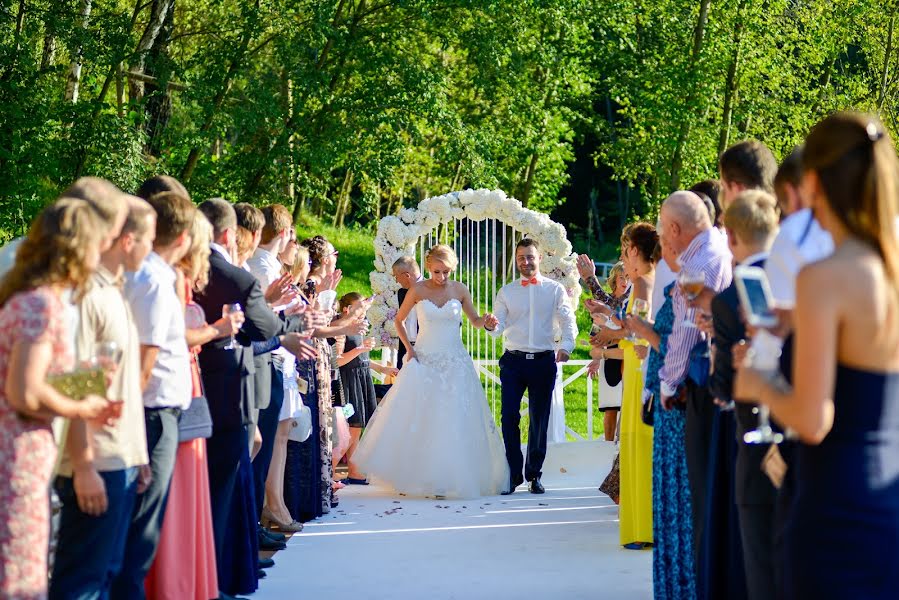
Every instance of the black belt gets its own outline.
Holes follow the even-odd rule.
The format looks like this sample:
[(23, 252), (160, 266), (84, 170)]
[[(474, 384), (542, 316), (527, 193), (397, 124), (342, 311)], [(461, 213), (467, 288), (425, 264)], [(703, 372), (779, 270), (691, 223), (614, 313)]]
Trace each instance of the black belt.
[(515, 350), (507, 350), (506, 353), (514, 356), (523, 357), (529, 360), (542, 358), (554, 355), (554, 351), (550, 350), (537, 352), (527, 352)]

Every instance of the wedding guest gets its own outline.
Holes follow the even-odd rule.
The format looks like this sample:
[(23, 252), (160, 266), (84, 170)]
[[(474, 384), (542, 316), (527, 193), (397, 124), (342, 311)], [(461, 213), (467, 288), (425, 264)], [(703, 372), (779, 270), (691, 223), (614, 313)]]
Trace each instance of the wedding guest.
[(789, 471), (795, 471), (796, 487), (783, 534), (785, 566), (777, 591), (780, 598), (893, 598), (899, 583), (899, 446), (899, 396), (896, 392), (899, 374), (899, 241), (896, 234), (899, 200), (899, 159), (883, 124), (875, 118), (853, 113), (836, 113), (817, 124), (807, 136), (803, 156), (804, 182), (815, 216), (836, 243), (833, 255), (803, 268), (796, 283), (795, 354), (792, 384), (758, 368), (740, 367), (735, 382), (736, 399), (757, 400), (769, 407), (774, 418), (797, 433), (800, 443)]
[(196, 295), (195, 300), (209, 320), (223, 317), (223, 307), (239, 304), (245, 318), (238, 336), (210, 341), (204, 344), (199, 356), (202, 379), (209, 403), (213, 424), (213, 434), (207, 441), (209, 478), (219, 591), (226, 594), (252, 593), (258, 586), (258, 537), (253, 478), (250, 456), (248, 424), (253, 410), (253, 353), (250, 341), (265, 342), (283, 331), (283, 325), (266, 303), (261, 288), (252, 274), (232, 264), (232, 252), (235, 246), (236, 214), (231, 204), (222, 199), (209, 199), (199, 206), (213, 227), (209, 281), (203, 292)]
[[(371, 369), (388, 376), (396, 376), (399, 369), (379, 364), (370, 360), (369, 353), (375, 346), (375, 338), (365, 338), (361, 335), (346, 335), (343, 349), (337, 361), (347, 403), (353, 406), (354, 412), (349, 418), (350, 443), (345, 455), (347, 459), (348, 475), (343, 483), (355, 485), (368, 485), (367, 481), (353, 460), (353, 454), (365, 428), (377, 407), (377, 402)], [(363, 301), (363, 296), (357, 292), (351, 292), (340, 297), (339, 308), (341, 313), (348, 314), (351, 309)]]
[[(749, 599), (775, 598), (773, 552), (773, 513), (775, 489), (762, 469), (763, 460), (769, 449), (769, 444), (747, 444), (743, 442), (744, 433), (756, 429), (758, 422), (751, 405), (736, 406), (736, 433), (735, 486), (716, 495), (722, 505), (732, 493), (738, 511), (742, 553)], [(738, 194), (731, 202), (724, 216), (728, 243), (736, 265), (763, 267), (777, 229), (778, 216), (775, 197), (758, 190), (748, 190)], [(735, 282), (712, 300), (712, 318), (714, 329), (714, 363), (710, 380), (710, 391), (719, 403), (725, 405), (733, 401), (733, 379), (735, 370), (731, 348), (746, 336), (740, 310), (740, 305)]]
[[(412, 256), (402, 256), (395, 261), (392, 266), (392, 275), (401, 288), (397, 292), (397, 306), (401, 306), (410, 287), (423, 279), (419, 266)], [(418, 328), (416, 311), (411, 311), (405, 323), (406, 331), (413, 348), (417, 337)], [(406, 351), (403, 344), (398, 345), (396, 367), (402, 369)]]
[[(675, 324), (669, 337), (664, 362), (659, 372), (660, 384), (660, 405), (668, 410), (678, 405), (686, 409), (685, 437), (686, 455), (692, 502), (694, 530), (694, 549), (698, 556), (703, 533), (701, 525), (706, 515), (705, 501), (707, 488), (707, 462), (714, 406), (705, 388), (687, 377), (693, 350), (699, 344), (706, 344), (698, 329), (683, 325), (689, 311), (686, 296), (681, 286), (676, 286), (673, 296)], [(704, 205), (695, 193), (679, 190), (670, 195), (663, 203), (660, 214), (660, 238), (678, 257), (681, 270), (702, 275), (707, 288), (719, 292), (731, 283), (731, 256), (722, 235), (712, 231), (712, 225)]]
[(156, 219), (154, 209), (143, 200), (132, 197), (125, 222), (118, 239), (100, 258), (100, 264), (91, 279), (91, 286), (78, 305), (80, 313), (79, 328), (76, 336), (78, 356), (96, 357), (99, 344), (114, 344), (122, 356), (116, 365), (105, 365), (113, 372), (107, 395), (120, 404), (121, 417), (111, 426), (89, 424), (82, 420), (71, 420), (55, 485), (62, 507), (50, 591), (50, 598), (89, 597), (105, 597), (119, 570), (136, 495), (144, 489), (138, 487), (139, 468), (149, 472), (140, 371), (140, 347), (136, 325), (122, 289), (125, 272), (136, 272), (152, 247)]
[(774, 192), (773, 186), (777, 168), (777, 163), (770, 149), (764, 144), (756, 140), (746, 140), (731, 146), (724, 151), (719, 158), (720, 193), (718, 198), (722, 211), (726, 211), (731, 201), (742, 191), (749, 189), (757, 189), (770, 193)]
[(64, 314), (63, 299), (71, 290), (77, 299), (83, 294), (99, 261), (104, 225), (88, 203), (79, 199), (61, 198), (43, 210), (34, 222), (18, 249), (13, 267), (0, 282), (0, 325), (5, 333), (0, 340), (0, 506), (0, 598), (46, 598), (48, 583), (47, 562), (50, 525), (49, 502), (49, 484), (56, 458), (56, 447), (50, 425), (53, 416), (91, 420), (107, 421), (109, 401), (93, 394), (79, 401), (64, 395), (47, 383), (47, 376), (60, 374), (75, 366)]
[[(630, 283), (624, 268), (624, 263), (620, 261), (611, 268), (607, 281), (607, 285), (611, 291), (612, 296), (619, 302), (626, 301), (629, 290)], [(605, 441), (612, 441), (616, 439), (618, 417), (621, 406), (621, 398), (618, 398), (617, 406), (613, 405), (606, 405), (598, 409), (603, 413), (604, 435)], [(608, 385), (613, 388), (621, 383), (623, 375), (623, 360), (618, 358), (605, 358), (603, 362), (603, 375)], [(599, 327), (595, 325), (590, 334), (599, 333)], [(618, 347), (617, 341), (606, 348), (613, 349)], [(616, 489), (615, 498), (620, 494)]]
[[(648, 353), (645, 345), (625, 338), (619, 341), (619, 349), (602, 353), (622, 358), (624, 367), (621, 417), (619, 439), (620, 495), (619, 532), (620, 544), (628, 549), (641, 549), (653, 542), (652, 517), (652, 467), (653, 429), (642, 420), (643, 376), (643, 362)], [(652, 295), (655, 265), (658, 260), (658, 234), (654, 226), (643, 221), (626, 226), (621, 237), (621, 258), (632, 289), (627, 308), (627, 314), (640, 313), (649, 317), (649, 301)], [(636, 309), (642, 303), (644, 309)]]
[(140, 344), (141, 386), (143, 393), (144, 415), (150, 465), (150, 479), (148, 487), (136, 500), (122, 558), (122, 567), (111, 588), (112, 598), (144, 598), (144, 581), (155, 557), (167, 504), (169, 488), (178, 444), (178, 421), (182, 410), (189, 408), (191, 397), (189, 354), (185, 337), (184, 313), (176, 289), (177, 274), (174, 267), (189, 250), (191, 242), (190, 230), (197, 210), (187, 197), (171, 192), (164, 192), (150, 197), (148, 201), (156, 213), (156, 227), (153, 248), (136, 273), (129, 274), (125, 287), (125, 293), (138, 329)]
[[(181, 415), (179, 426), (179, 441), (169, 493), (168, 504), (155, 560), (145, 582), (147, 596), (155, 600), (200, 599), (218, 598), (218, 592), (208, 475), (206, 437), (212, 426), (211, 421), (199, 421), (200, 416), (209, 418), (207, 403), (204, 414), (192, 415), (199, 407), (192, 401), (191, 407)], [(197, 357), (202, 343), (234, 335), (239, 328), (239, 314), (223, 317), (214, 323), (207, 324), (203, 311), (193, 300), (193, 293), (204, 289), (208, 281), (210, 245), (212, 234), (211, 226), (201, 211), (196, 211), (191, 228), (191, 248), (177, 265), (177, 289), (185, 311), (186, 340), (190, 351), (191, 395), (193, 399), (204, 398)]]
[(712, 210), (710, 214), (713, 214), (713, 226), (720, 230), (724, 230), (723, 218), (724, 210), (721, 205), (720, 200), (721, 184), (720, 180), (708, 179), (699, 182), (690, 187), (688, 191), (692, 191), (701, 197), (707, 197), (712, 205)]
[[(659, 371), (663, 365), (667, 353), (669, 337), (675, 327), (674, 306), (672, 296), (676, 284), (672, 281), (666, 285), (663, 302), (652, 323), (630, 314), (626, 322), (629, 330), (639, 337), (648, 341), (651, 348), (646, 364), (646, 389), (651, 395), (650, 399), (653, 424), (652, 492), (653, 496), (653, 578), (654, 598), (661, 600), (689, 600), (697, 598), (694, 561), (693, 522), (685, 446), (685, 413), (682, 405), (667, 409), (659, 405), (660, 391)], [(669, 245), (662, 243), (660, 247), (662, 259), (659, 264), (668, 263), (675, 272), (679, 269), (677, 255)]]

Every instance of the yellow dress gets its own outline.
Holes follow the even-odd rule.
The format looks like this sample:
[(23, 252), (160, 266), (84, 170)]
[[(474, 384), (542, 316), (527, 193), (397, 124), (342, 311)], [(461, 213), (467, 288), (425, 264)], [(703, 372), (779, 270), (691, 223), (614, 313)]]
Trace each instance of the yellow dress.
[[(636, 542), (653, 543), (652, 480), (653, 428), (643, 423), (641, 415), (644, 374), (640, 370), (644, 361), (638, 359), (634, 348), (635, 343), (628, 340), (621, 340), (618, 346), (623, 349), (623, 389), (619, 439), (620, 443), (619, 457), (620, 465), (620, 543), (624, 545)], [(633, 294), (628, 301), (628, 315), (633, 311)]]

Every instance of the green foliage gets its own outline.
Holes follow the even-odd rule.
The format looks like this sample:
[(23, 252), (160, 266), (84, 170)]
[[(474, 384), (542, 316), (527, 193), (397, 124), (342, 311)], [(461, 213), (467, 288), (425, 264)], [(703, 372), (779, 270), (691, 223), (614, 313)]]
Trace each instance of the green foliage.
[[(257, 203), (284, 202), (297, 216), (313, 215), (328, 224), (370, 226), (377, 218), (431, 195), (466, 187), (500, 187), (537, 210), (556, 211), (565, 200), (577, 206), (573, 214), (594, 213), (592, 229), (576, 216), (567, 217), (580, 236), (616, 239), (619, 224), (651, 213), (672, 187), (715, 176), (719, 146), (750, 136), (764, 140), (781, 157), (800, 141), (812, 123), (835, 108), (877, 111), (895, 132), (899, 69), (895, 0), (769, 0), (655, 0), (191, 0), (0, 0), (0, 236), (20, 233), (39, 209), (78, 175), (100, 174), (130, 191), (146, 175), (164, 172), (183, 178), (197, 199), (214, 195)], [(568, 189), (572, 162), (587, 146), (597, 161), (591, 205)], [(699, 37), (696, 33), (703, 7), (709, 9)]]

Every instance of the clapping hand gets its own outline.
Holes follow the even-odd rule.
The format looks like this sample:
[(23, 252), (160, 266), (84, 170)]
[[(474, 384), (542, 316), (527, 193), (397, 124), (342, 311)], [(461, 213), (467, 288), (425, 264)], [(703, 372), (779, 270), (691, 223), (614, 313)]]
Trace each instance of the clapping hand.
[(585, 254), (582, 254), (577, 257), (576, 266), (581, 279), (586, 280), (595, 275), (596, 271), (596, 267), (594, 262), (590, 257)]
[(334, 272), (324, 276), (320, 282), (316, 286), (316, 292), (320, 293), (323, 291), (330, 290), (335, 291), (342, 279), (342, 271), (337, 268)]
[(264, 295), (267, 303), (273, 305), (282, 305), (287, 304), (295, 298), (299, 293), (292, 287), (293, 282), (291, 274), (285, 274), (271, 283), (267, 288)]
[(591, 316), (595, 317), (598, 315), (608, 315), (613, 311), (606, 304), (598, 300), (592, 299), (585, 299), (584, 304)]
[(287, 333), (281, 337), (281, 345), (299, 360), (313, 359), (317, 357), (317, 351), (312, 345), (305, 341), (300, 334), (294, 333)]

